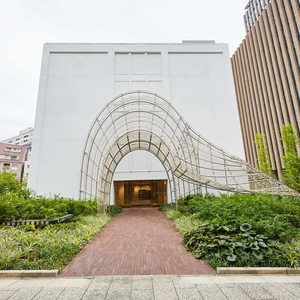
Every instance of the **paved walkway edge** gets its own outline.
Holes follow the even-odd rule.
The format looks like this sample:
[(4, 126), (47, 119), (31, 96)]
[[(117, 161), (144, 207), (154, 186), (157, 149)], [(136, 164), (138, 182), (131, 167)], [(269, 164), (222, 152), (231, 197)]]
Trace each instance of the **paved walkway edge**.
[[(221, 267), (216, 269), (216, 275), (300, 275), (300, 268), (279, 268), (281, 267), (275, 268), (266, 267), (258, 268), (243, 268), (245, 267), (226, 268)], [(34, 278), (38, 277), (45, 278), (54, 278), (58, 277), (58, 270), (0, 270), (0, 278), (6, 278), (10, 277), (25, 278), (33, 277)], [(95, 277), (94, 275), (90, 277)]]
[[(275, 268), (266, 267), (258, 268), (247, 268), (242, 267), (230, 268), (225, 268), (221, 267), (216, 269), (216, 275), (275, 275), (300, 275), (300, 268), (279, 268), (281, 267)], [(58, 270), (0, 270), (0, 278), (10, 278), (14, 277), (19, 278), (58, 278)], [(92, 278), (98, 276), (84, 276), (85, 278), (89, 277)], [(185, 275), (176, 275), (179, 276), (187, 276)], [(194, 274), (189, 276), (195, 276)], [(127, 275), (130, 276), (132, 275)]]
[(245, 274), (258, 275), (267, 275), (265, 274), (272, 275), (300, 275), (300, 269), (296, 268), (289, 268), (279, 267), (275, 268), (267, 267), (255, 268), (245, 267), (247, 268), (241, 267), (237, 267), (227, 268), (219, 267), (221, 268), (217, 268), (217, 274), (220, 275), (241, 275)]
[(58, 270), (0, 270), (0, 278), (14, 277), (21, 278), (26, 278), (31, 277), (38, 278), (36, 277), (45, 278), (54, 278), (58, 277)]
[(266, 275), (260, 276), (254, 275), (234, 276), (236, 275), (210, 276), (141, 276), (104, 276), (87, 279), (88, 278), (35, 278), (31, 279), (27, 278), (0, 278), (0, 300), (59, 300), (74, 299), (90, 300), (94, 299), (111, 300), (190, 300), (194, 299), (215, 300), (255, 300), (259, 299), (278, 300), (278, 299), (299, 300), (300, 290), (300, 276), (272, 275)]

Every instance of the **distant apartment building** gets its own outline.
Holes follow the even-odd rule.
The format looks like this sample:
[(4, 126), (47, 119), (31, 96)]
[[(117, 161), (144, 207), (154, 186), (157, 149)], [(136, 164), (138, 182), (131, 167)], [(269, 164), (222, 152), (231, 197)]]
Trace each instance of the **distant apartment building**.
[(21, 146), (25, 146), (26, 150), (26, 155), (24, 163), (24, 174), (27, 178), (28, 173), (29, 173), (32, 148), (33, 134), (34, 130), (31, 126), (19, 132), (19, 134), (10, 138), (4, 140), (2, 143), (6, 143), (8, 144)]
[(281, 158), (284, 154), (280, 131), (284, 124), (291, 123), (299, 139), (300, 133), (300, 16), (300, 0), (252, 0), (247, 3), (244, 19), (246, 31), (246, 37), (235, 52), (231, 59), (244, 146), (246, 159), (251, 164), (257, 166), (258, 157), (255, 142), (255, 133), (261, 133), (265, 135), (270, 155), (271, 165), (274, 173), (281, 182), (282, 180), (284, 166)]
[(16, 174), (16, 178), (21, 179), (22, 179), (24, 171), (24, 168), (27, 151), (27, 147), (25, 146), (13, 145), (4, 143), (0, 143), (0, 173), (5, 171), (10, 172), (12, 172)]
[(29, 127), (19, 132), (19, 134), (10, 138), (6, 139), (1, 142), (11, 144), (15, 145), (26, 146), (27, 146), (32, 144), (33, 136), (34, 129), (31, 127)]

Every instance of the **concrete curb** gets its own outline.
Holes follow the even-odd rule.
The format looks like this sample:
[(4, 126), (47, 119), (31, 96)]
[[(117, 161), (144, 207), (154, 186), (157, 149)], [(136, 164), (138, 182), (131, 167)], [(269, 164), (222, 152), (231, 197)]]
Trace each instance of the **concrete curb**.
[(0, 278), (9, 277), (27, 278), (31, 277), (38, 278), (54, 278), (58, 277), (58, 270), (4, 270), (6, 271), (0, 270)]
[(216, 269), (218, 270), (216, 271), (217, 275), (243, 275), (245, 274), (250, 275), (248, 274), (257, 275), (267, 275), (265, 274), (274, 275), (300, 275), (300, 269), (296, 268), (290, 268), (278, 267), (273, 268), (269, 267), (253, 268), (242, 267), (230, 268), (223, 268), (221, 267)]

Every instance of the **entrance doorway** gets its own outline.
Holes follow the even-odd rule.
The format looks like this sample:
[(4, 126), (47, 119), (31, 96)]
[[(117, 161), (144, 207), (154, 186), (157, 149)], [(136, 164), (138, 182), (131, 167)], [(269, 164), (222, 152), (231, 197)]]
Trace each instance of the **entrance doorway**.
[(167, 180), (142, 180), (138, 181), (114, 181), (115, 197), (115, 204), (122, 207), (147, 206), (159, 206), (167, 202)]

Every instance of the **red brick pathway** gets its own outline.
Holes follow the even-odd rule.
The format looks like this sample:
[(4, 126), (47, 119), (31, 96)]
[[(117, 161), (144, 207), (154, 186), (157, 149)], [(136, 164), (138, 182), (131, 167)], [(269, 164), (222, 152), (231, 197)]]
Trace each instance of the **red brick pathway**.
[(70, 262), (60, 275), (65, 277), (74, 276), (119, 275), (160, 275), (164, 274), (173, 275), (189, 275), (212, 274), (213, 270), (206, 264), (203, 261), (195, 259), (184, 247), (181, 243), (181, 238), (172, 221), (168, 220), (166, 216), (161, 212), (154, 208), (129, 208), (118, 214), (108, 226)]

